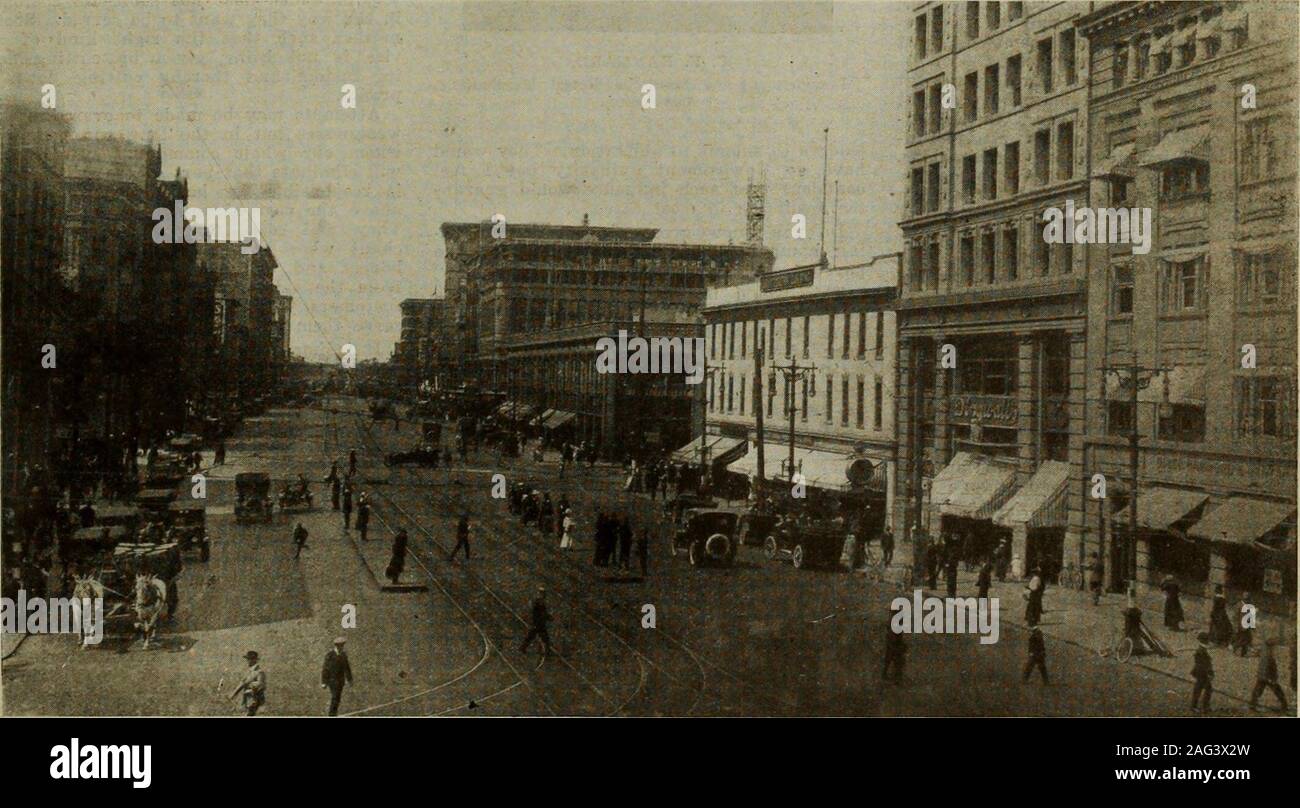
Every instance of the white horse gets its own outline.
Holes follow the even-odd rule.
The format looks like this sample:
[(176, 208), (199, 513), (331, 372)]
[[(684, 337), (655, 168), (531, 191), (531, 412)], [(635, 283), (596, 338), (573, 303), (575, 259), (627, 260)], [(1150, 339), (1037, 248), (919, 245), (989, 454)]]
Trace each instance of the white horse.
[(137, 574), (135, 578), (135, 588), (134, 607), (136, 619), (135, 624), (135, 631), (143, 635), (143, 647), (147, 649), (156, 632), (158, 622), (167, 609), (167, 583), (160, 578), (146, 574)]

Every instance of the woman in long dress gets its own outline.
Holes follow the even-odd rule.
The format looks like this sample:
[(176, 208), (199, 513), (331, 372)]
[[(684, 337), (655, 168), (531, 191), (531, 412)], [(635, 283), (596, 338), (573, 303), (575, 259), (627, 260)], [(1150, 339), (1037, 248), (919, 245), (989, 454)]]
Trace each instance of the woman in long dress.
[(1210, 642), (1215, 645), (1221, 647), (1227, 646), (1231, 641), (1233, 633), (1233, 626), (1227, 612), (1226, 599), (1221, 585), (1216, 585), (1210, 615)]
[(565, 550), (573, 549), (574, 545), (572, 534), (575, 524), (570, 514), (566, 511), (563, 516), (562, 521), (562, 536), (560, 544), (560, 549)]
[(1164, 612), (1164, 624), (1166, 628), (1176, 631), (1182, 630), (1182, 624), (1184, 620), (1184, 613), (1180, 598), (1180, 588), (1172, 576), (1166, 575), (1161, 585), (1165, 593)]

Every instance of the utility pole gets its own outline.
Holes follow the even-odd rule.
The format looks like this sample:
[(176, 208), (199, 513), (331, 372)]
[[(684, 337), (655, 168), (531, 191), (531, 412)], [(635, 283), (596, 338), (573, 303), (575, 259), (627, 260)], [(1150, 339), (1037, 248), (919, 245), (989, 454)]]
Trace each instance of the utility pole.
[(813, 365), (802, 366), (792, 357), (786, 366), (774, 365), (774, 369), (782, 373), (784, 377), (786, 390), (785, 398), (789, 417), (788, 466), (788, 477), (792, 482), (796, 471), (795, 464), (795, 439), (796, 415), (801, 409), (796, 406), (795, 395), (795, 389), (798, 382), (803, 380), (806, 385), (808, 379), (817, 368)]
[(704, 388), (701, 397), (701, 424), (700, 447), (700, 479), (703, 480), (707, 471), (706, 446), (708, 399), (708, 391), (712, 389), (713, 380), (716, 375), (719, 379), (724, 369), (720, 367), (710, 367), (706, 364), (700, 386)]
[(1167, 373), (1168, 367), (1142, 367), (1138, 365), (1134, 354), (1133, 362), (1128, 365), (1105, 365), (1102, 369), (1102, 399), (1106, 400), (1106, 384), (1110, 375), (1114, 373), (1127, 388), (1131, 417), (1128, 439), (1129, 449), (1129, 482), (1130, 492), (1128, 532), (1124, 573), (1131, 587), (1137, 580), (1137, 560), (1136, 555), (1138, 519), (1138, 481), (1140, 440), (1138, 410), (1138, 391), (1148, 388), (1156, 376)]
[(764, 384), (763, 380), (766, 339), (764, 329), (756, 326), (756, 335), (754, 357), (754, 380), (753, 399), (755, 407), (756, 441), (756, 475), (755, 486), (756, 498), (760, 505), (763, 501), (763, 488), (765, 469), (765, 458), (764, 451), (765, 441), (764, 428), (765, 406), (763, 395)]
[(827, 186), (828, 152), (828, 140), (829, 126), (824, 129), (824, 149), (822, 195), (821, 212), (820, 237), (820, 258), (824, 265), (826, 259), (825, 242), (825, 229)]

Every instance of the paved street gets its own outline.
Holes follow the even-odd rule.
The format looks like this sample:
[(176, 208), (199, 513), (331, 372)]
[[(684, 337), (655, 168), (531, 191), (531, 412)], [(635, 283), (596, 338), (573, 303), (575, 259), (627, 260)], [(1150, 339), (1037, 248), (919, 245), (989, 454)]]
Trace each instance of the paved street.
[[(1025, 635), (1004, 620), (1000, 643), (981, 647), (974, 636), (910, 637), (906, 682), (881, 688), (879, 680), (885, 609), (893, 588), (837, 572), (802, 571), (763, 558), (758, 548), (743, 548), (734, 568), (695, 570), (682, 558), (670, 558), (662, 531), (652, 543), (649, 577), (625, 575), (590, 565), (592, 516), (601, 507), (629, 512), (638, 528), (659, 510), (647, 497), (621, 493), (618, 469), (602, 464), (560, 477), (554, 455), (541, 465), (525, 459), (503, 462), (485, 451), (452, 469), (384, 468), (381, 455), (417, 440), (413, 424), (372, 423), (358, 400), (332, 398), (323, 409), (276, 410), (250, 421), (231, 443), (227, 464), (211, 471), (209, 524), (216, 543), (208, 565), (190, 559), (180, 580), (181, 610), (157, 651), (111, 637), (99, 647), (81, 652), (68, 637), (32, 636), (4, 665), (4, 707), (9, 714), (234, 714), (229, 695), (247, 649), (259, 650), (269, 677), (267, 715), (323, 713), (318, 665), (334, 634), (346, 633), (357, 684), (344, 695), (343, 711), (371, 715), (788, 715), (1052, 715), (1185, 714), (1189, 683), (1134, 665), (1104, 660), (1083, 647), (1048, 639), (1049, 686), (1020, 683)], [(302, 472), (317, 481), (353, 447), (359, 452), (361, 478), (375, 505), (368, 545), (342, 530), (341, 515), (330, 510), (327, 486), (315, 483), (316, 507), (300, 516), (277, 514), (271, 525), (234, 525), (230, 481), (238, 471), (263, 470), (282, 480)], [(491, 493), (491, 475), (500, 472), (509, 480), (527, 479), (576, 506), (578, 549), (561, 552), (557, 538), (523, 527)], [(382, 593), (371, 569), (382, 576), (390, 535), (400, 526), (410, 531), (412, 552), (404, 579), (428, 583), (427, 592)], [(531, 599), (539, 583), (548, 587), (555, 655), (519, 652)], [(472, 560), (446, 561), (462, 508), (472, 519)], [(312, 534), (302, 559), (293, 561), (290, 533), (298, 517)], [(657, 628), (641, 628), (644, 604), (655, 606)], [(343, 608), (356, 605), (356, 628), (341, 627)], [(1240, 704), (1221, 700), (1219, 708), (1240, 712)]]

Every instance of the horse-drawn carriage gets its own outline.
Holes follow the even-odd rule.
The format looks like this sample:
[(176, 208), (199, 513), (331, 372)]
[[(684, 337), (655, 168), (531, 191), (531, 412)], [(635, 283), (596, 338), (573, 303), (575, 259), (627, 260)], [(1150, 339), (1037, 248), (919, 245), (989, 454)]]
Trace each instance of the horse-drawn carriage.
[(262, 472), (243, 472), (236, 475), (236, 502), (234, 511), (236, 523), (247, 523), (259, 521), (270, 523), (273, 515), (273, 505), (270, 495), (270, 475)]
[(129, 617), (137, 635), (143, 635), (145, 648), (149, 646), (160, 620), (175, 614), (178, 602), (176, 579), (182, 568), (178, 544), (141, 544), (125, 541), (127, 534), (123, 526), (98, 526), (76, 530), (67, 548), (75, 579), (72, 596), (77, 599), (98, 599), (104, 604), (103, 621)]

